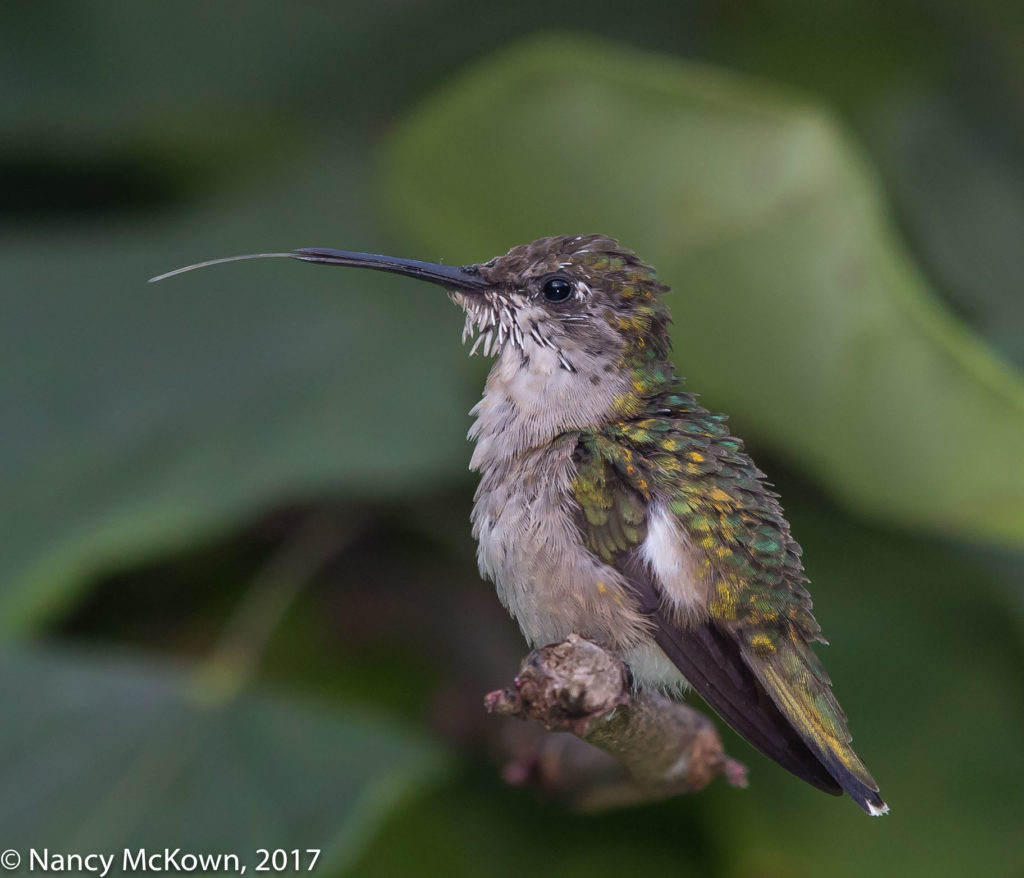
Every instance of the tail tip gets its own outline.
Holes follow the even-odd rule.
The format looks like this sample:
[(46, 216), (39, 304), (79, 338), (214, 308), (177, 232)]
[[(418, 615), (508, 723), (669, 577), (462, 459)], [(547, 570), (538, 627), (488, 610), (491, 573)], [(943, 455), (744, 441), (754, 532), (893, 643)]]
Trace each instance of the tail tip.
[(884, 802), (881, 797), (876, 794), (873, 797), (865, 799), (863, 805), (864, 809), (869, 815), (874, 817), (887, 815), (890, 811), (888, 804)]

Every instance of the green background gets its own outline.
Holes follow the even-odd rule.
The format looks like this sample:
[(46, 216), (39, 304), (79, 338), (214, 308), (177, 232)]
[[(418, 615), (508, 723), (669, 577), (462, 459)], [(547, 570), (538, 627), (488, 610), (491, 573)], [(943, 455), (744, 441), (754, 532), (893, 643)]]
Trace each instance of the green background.
[[(1024, 13), (1020, 4), (947, 2), (496, 3), (136, 3), (36, 0), (0, 8), (0, 809), (0, 847), (86, 853), (141, 846), (240, 853), (253, 870), (256, 848), (323, 848), (317, 875), (618, 875), (630, 870), (705, 877), (1024, 874), (1024, 380)], [(723, 410), (778, 488), (805, 555), (817, 615), (832, 646), (822, 650), (859, 745), (894, 812), (882, 821), (812, 791), (723, 731), (728, 749), (751, 767), (748, 791), (713, 786), (689, 798), (587, 818), (502, 782), (482, 693), (508, 683), (525, 648), (475, 568), (467, 518), (473, 486), (465, 431), (487, 367), (458, 344), (462, 318), (437, 290), (389, 276), (314, 268), (280, 260), (217, 267), (150, 286), (145, 278), (192, 261), (236, 253), (325, 245), (468, 264), (548, 233), (611, 233), (652, 263), (671, 287), (677, 366), (709, 407)]]

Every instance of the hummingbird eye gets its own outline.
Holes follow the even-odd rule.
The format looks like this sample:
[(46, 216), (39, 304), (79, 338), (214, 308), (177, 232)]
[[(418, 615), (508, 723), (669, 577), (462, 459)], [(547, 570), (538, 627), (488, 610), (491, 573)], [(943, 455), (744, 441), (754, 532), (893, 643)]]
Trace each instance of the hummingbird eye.
[(544, 282), (541, 290), (546, 301), (554, 303), (558, 303), (566, 301), (572, 294), (575, 286), (569, 281), (561, 277), (553, 277)]

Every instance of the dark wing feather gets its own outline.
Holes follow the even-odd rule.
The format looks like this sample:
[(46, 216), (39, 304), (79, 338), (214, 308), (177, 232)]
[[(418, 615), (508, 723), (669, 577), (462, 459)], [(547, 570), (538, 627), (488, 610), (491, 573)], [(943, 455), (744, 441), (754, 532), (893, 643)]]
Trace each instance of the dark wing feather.
[(635, 589), (642, 605), (656, 623), (654, 637), (659, 646), (697, 692), (728, 725), (764, 754), (798, 777), (819, 789), (834, 795), (841, 795), (842, 789), (771, 699), (745, 662), (737, 642), (711, 620), (682, 632), (665, 617), (656, 586), (645, 564), (633, 553), (623, 557), (619, 567)]
[[(657, 417), (624, 422), (581, 434), (574, 458), (578, 473), (573, 486), (580, 513), (577, 519), (586, 545), (603, 560), (624, 573), (653, 622), (655, 641), (701, 696), (734, 729), (772, 759), (817, 788), (838, 795), (844, 788), (865, 811), (874, 814), (887, 810), (873, 779), (852, 749), (845, 718), (831, 691), (829, 677), (810, 646), (819, 637), (796, 545), (774, 495), (764, 485), (761, 474), (722, 425), (722, 418), (698, 408), (687, 394), (671, 394)], [(661, 589), (637, 551), (647, 534), (647, 512), (656, 490), (671, 508), (714, 574), (717, 593), (709, 605), (709, 618), (680, 627), (662, 603)]]

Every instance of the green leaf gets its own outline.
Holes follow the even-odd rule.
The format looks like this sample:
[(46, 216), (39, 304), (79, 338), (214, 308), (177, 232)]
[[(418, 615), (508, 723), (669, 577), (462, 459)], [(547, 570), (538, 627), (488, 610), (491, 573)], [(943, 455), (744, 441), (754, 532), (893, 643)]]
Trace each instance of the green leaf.
[[(1020, 240), (1024, 240), (1024, 168), (1008, 160), (984, 137), (979, 124), (935, 94), (909, 92), (874, 114), (868, 134), (902, 219), (936, 282), (959, 311), (1013, 362), (1024, 367), (1024, 299), (1021, 294)], [(1001, 123), (1011, 128), (1017, 121), (1011, 116), (1000, 114)]]
[(350, 861), (361, 849), (388, 811), (439, 774), (446, 761), (435, 747), (373, 715), (260, 693), (248, 693), (223, 702), (195, 685), (193, 676), (175, 667), (65, 650), (22, 650), (3, 647), (0, 653), (0, 702), (8, 706), (0, 732), (0, 824), (4, 829), (3, 846), (20, 850), (24, 859), (30, 846), (64, 852), (120, 851), (124, 847), (236, 853), (253, 871), (257, 848), (322, 848), (321, 867)]
[(367, 7), (357, 15), (342, 7), (283, 6), (273, 0), (249, 0), (242, 20), (238, 8), (188, 0), (165, 6), (126, 5), (115, 0), (52, 0), (44, 7), (33, 2), (8, 4), (0, 37), (0, 77), (9, 85), (0, 94), (0, 115), (5, 121), (5, 148), (30, 148), (37, 139), (45, 144), (41, 158), (66, 152), (77, 159), (97, 146), (123, 150), (128, 143), (144, 142), (163, 150), (193, 147), (198, 155), (260, 153), (269, 142), (288, 142), (324, 125), (332, 101), (347, 123), (368, 118), (407, 71), (402, 65), (375, 65), (375, 76), (361, 76), (357, 87), (346, 85), (386, 53), (413, 41), (417, 24), (414, 14), (397, 23), (390, 9)]
[[(420, 26), (432, 12), (409, 10), (397, 19), (392, 9), (302, 8), (255, 0), (240, 10), (189, 0), (157, 9), (103, 0), (56, 0), (46, 5), (8, 3), (0, 35), (0, 113), (6, 138), (0, 153), (0, 261), (0, 424), (0, 631), (23, 632), (68, 609), (89, 578), (220, 534), (276, 504), (328, 495), (348, 500), (412, 494), (465, 478), (467, 416), (474, 384), (457, 341), (462, 321), (440, 292), (366, 273), (350, 276), (267, 262), (146, 287), (145, 279), (161, 271), (210, 256), (311, 244), (403, 252), (380, 221), (369, 185), (373, 169), (369, 132), (434, 54)], [(379, 65), (380, 58), (398, 56), (404, 63)]]
[(502, 788), (489, 767), (476, 775), (463, 771), (455, 782), (434, 790), (414, 806), (396, 810), (349, 874), (355, 878), (389, 878), (409, 875), (472, 878), (482, 875), (506, 878), (528, 875), (538, 878), (620, 878), (624, 875), (708, 876), (718, 874), (712, 865), (707, 843), (701, 834), (700, 796), (686, 797), (657, 808), (619, 810), (601, 815), (576, 815), (551, 802), (542, 801), (533, 790)]
[(423, 491), (467, 477), (465, 433), (476, 381), (459, 341), (462, 318), (439, 290), (375, 272), (339, 271), (280, 259), (221, 266), (148, 286), (146, 278), (177, 265), (216, 255), (312, 244), (386, 250), (389, 245), (366, 192), (366, 157), (342, 144), (326, 142), (275, 165), (264, 183), (166, 221), (98, 223), (69, 235), (31, 230), (0, 246), (5, 281), (0, 293), (0, 494), (0, 628), (22, 631), (65, 607), (88, 577), (223, 531), (275, 503), (326, 495), (375, 499)]
[[(532, 41), (478, 68), (425, 104), (398, 132), (390, 156), (388, 184), (394, 213), (431, 248), (459, 242), (462, 262), (486, 258), (546, 234), (604, 232), (635, 248), (671, 283), (677, 365), (709, 404), (734, 415), (739, 432), (770, 446), (822, 482), (849, 507), (906, 526), (1015, 543), (1024, 541), (1024, 468), (1020, 464), (1024, 419), (1024, 385), (1016, 373), (952, 317), (929, 292), (893, 231), (875, 180), (842, 130), (824, 109), (761, 83), (592, 40), (560, 35)], [(471, 137), (452, 137), (471, 120)]]

